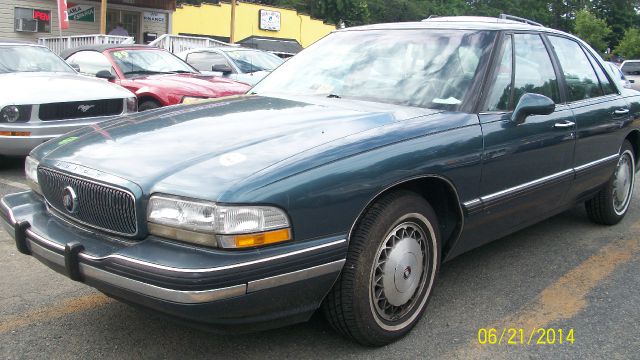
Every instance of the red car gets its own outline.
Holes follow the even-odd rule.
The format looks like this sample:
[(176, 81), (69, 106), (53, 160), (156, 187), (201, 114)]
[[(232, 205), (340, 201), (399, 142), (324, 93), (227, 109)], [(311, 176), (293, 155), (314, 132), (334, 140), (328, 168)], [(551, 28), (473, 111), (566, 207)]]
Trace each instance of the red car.
[(200, 99), (213, 98), (246, 93), (250, 89), (249, 85), (220, 77), (204, 75), (185, 62), (169, 52), (158, 48), (141, 45), (111, 45), (94, 45), (65, 50), (61, 55), (68, 63), (78, 71), (84, 74), (106, 79), (122, 86), (135, 93), (138, 99), (140, 111), (147, 110), (163, 106), (192, 102)]

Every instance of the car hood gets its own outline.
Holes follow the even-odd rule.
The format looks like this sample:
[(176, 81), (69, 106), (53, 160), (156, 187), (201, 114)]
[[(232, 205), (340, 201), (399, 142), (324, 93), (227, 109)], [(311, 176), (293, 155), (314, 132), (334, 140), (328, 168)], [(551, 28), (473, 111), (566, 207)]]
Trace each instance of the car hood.
[(100, 79), (85, 76), (73, 73), (58, 73), (38, 72), (28, 73), (23, 73), (0, 74), (0, 105), (30, 105), (59, 102), (84, 101), (114, 98), (125, 98), (134, 96), (130, 91), (119, 86)]
[(327, 103), (255, 96), (232, 97), (195, 105), (169, 107), (127, 116), (77, 131), (46, 143), (34, 150), (33, 155), (46, 165), (74, 164), (117, 176), (138, 184), (145, 193), (159, 192), (217, 200), (219, 195), (232, 185), (259, 171), (312, 149), (348, 136), (409, 118), (435, 113), (437, 111), (388, 105), (379, 107), (358, 105), (338, 106)]
[(163, 88), (170, 92), (178, 90), (182, 94), (193, 96), (210, 97), (217, 97), (227, 95), (244, 94), (251, 88), (243, 83), (220, 77), (201, 74), (159, 74), (132, 78), (127, 80), (134, 83), (139, 87)]

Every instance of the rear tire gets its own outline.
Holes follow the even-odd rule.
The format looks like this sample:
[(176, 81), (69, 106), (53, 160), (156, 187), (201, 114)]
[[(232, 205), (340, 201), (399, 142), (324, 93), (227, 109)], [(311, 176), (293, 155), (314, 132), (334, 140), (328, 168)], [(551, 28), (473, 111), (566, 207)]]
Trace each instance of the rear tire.
[(590, 220), (596, 223), (606, 225), (612, 225), (616, 224), (622, 220), (626, 214), (632, 198), (635, 176), (635, 158), (632, 146), (629, 141), (625, 140), (622, 146), (619, 159), (613, 174), (611, 178), (599, 192), (591, 199), (585, 202), (586, 211)]
[(341, 275), (323, 303), (323, 313), (334, 329), (343, 335), (367, 346), (380, 346), (396, 341), (408, 333), (419, 320), (430, 297), (440, 264), (440, 241), (436, 215), (432, 208), (423, 198), (412, 192), (402, 190), (385, 195), (368, 209), (351, 235), (346, 262)]

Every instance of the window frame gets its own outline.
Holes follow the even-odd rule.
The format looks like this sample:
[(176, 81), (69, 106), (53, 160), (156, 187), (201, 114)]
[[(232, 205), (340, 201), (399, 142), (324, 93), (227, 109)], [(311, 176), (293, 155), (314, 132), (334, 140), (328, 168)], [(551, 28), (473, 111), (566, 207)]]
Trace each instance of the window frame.
[(18, 9), (23, 10), (27, 10), (34, 11), (38, 11), (48, 13), (49, 17), (49, 31), (40, 31), (39, 20), (33, 18), (29, 20), (36, 20), (36, 31), (34, 32), (26, 31), (26, 33), (39, 34), (48, 34), (52, 33), (52, 26), (53, 28), (52, 19), (52, 15), (53, 11), (49, 9), (44, 9), (33, 7), (29, 7), (28, 5), (20, 6), (22, 4), (17, 4), (13, 9), (13, 18), (14, 22), (13, 27), (13, 33), (25, 33), (25, 31), (17, 31), (16, 21), (19, 19), (25, 19), (23, 18), (17, 18), (17, 13)]

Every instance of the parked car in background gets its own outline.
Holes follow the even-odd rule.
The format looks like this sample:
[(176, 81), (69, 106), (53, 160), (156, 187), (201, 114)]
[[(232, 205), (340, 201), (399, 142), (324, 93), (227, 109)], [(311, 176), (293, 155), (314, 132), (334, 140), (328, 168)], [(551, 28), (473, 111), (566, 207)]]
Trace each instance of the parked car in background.
[(606, 64), (608, 67), (612, 74), (611, 74), (621, 87), (625, 88), (632, 89), (635, 82), (634, 80), (629, 80), (624, 74), (618, 65), (612, 62), (607, 61)]
[[(100, 131), (88, 128), (72, 134), (77, 140), (49, 142), (33, 150), (25, 165), (32, 191), (5, 196), (0, 203), (0, 222), (15, 238), (17, 249), (75, 280), (82, 281), (118, 299), (219, 330), (246, 331), (276, 327), (307, 320), (320, 307), (335, 330), (365, 345), (384, 345), (405, 336), (424, 314), (442, 262), (583, 203), (588, 217), (597, 224), (612, 225), (621, 221), (630, 207), (640, 147), (640, 92), (618, 87), (597, 52), (575, 36), (545, 27), (497, 18), (443, 17), (417, 23), (380, 24), (336, 30), (284, 63), (251, 90), (248, 95), (129, 116), (106, 123)], [(461, 303), (454, 299), (438, 311), (454, 311)]]
[(620, 69), (628, 80), (632, 83), (632, 88), (636, 90), (640, 90), (640, 60), (624, 60), (620, 66)]
[(138, 97), (140, 111), (147, 110), (163, 106), (187, 103), (204, 99), (243, 94), (247, 92), (250, 87), (245, 84), (221, 77), (203, 74), (169, 52), (158, 48), (141, 45), (93, 45), (63, 51), (62, 55), (70, 65), (83, 74), (103, 78), (129, 89)]
[(252, 85), (256, 84), (270, 72), (284, 62), (283, 59), (271, 53), (259, 50), (236, 47), (213, 47), (211, 48), (202, 48), (189, 50), (178, 54), (179, 57), (200, 71), (205, 72), (211, 72), (215, 74)]
[(93, 79), (80, 75), (59, 57), (45, 47), (27, 43), (0, 40), (0, 155), (26, 155), (35, 147), (48, 140), (84, 126), (94, 124), (114, 116), (137, 111), (137, 101), (135, 95), (122, 87), (97, 79)]

